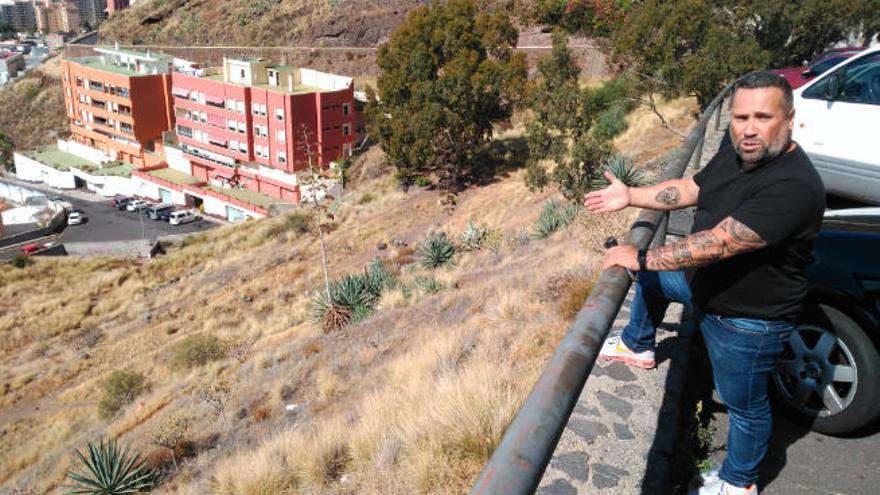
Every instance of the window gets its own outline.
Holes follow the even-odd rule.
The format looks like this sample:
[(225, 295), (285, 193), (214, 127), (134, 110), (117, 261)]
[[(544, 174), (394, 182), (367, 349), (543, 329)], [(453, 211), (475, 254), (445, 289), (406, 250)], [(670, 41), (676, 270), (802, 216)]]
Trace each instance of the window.
[(225, 103), (225, 108), (229, 110), (233, 110), (234, 111), (236, 107), (236, 103), (235, 100), (226, 98)]
[(805, 98), (820, 99), (826, 99), (830, 81), (837, 77), (839, 81), (839, 89), (834, 101), (875, 105), (880, 105), (880, 54), (873, 54), (854, 61), (840, 68), (832, 74), (802, 93)]
[(237, 122), (233, 120), (228, 120), (227, 123), (227, 128), (232, 131), (235, 132), (237, 129)]
[(348, 116), (350, 111), (350, 108), (349, 103), (344, 103), (342, 106), (343, 114), (344, 116)]
[(205, 112), (199, 112), (199, 120), (203, 123), (207, 123), (207, 113)]
[(286, 141), (286, 134), (284, 130), (277, 130), (276, 133), (277, 142), (280, 143), (284, 144)]
[(244, 114), (245, 112), (245, 106), (243, 101), (236, 101), (235, 103), (236, 107), (236, 112)]
[(285, 113), (283, 108), (275, 108), (275, 116), (278, 121), (284, 121), (284, 119)]
[(245, 142), (240, 142), (239, 145), (239, 149), (240, 153), (245, 154), (245, 156), (248, 152), (247, 143)]
[(246, 71), (245, 69), (241, 69), (240, 72), (240, 76), (243, 81), (246, 77)]
[(342, 128), (343, 130), (343, 135), (345, 136), (349, 136), (350, 134), (350, 128), (349, 124), (343, 124)]
[(244, 122), (237, 122), (237, 131), (242, 134), (245, 134), (246, 132), (246, 123)]
[(83, 79), (82, 77), (78, 76), (75, 78), (76, 86), (81, 87), (83, 87), (84, 86)]
[(277, 157), (278, 163), (282, 164), (286, 164), (286, 153), (284, 152), (278, 152)]
[(118, 89), (117, 87), (117, 95), (124, 98), (129, 98), (129, 92), (128, 88), (119, 87)]
[(193, 136), (193, 131), (191, 128), (179, 125), (177, 125), (177, 129), (176, 130), (178, 135), (184, 136), (188, 138), (192, 138)]

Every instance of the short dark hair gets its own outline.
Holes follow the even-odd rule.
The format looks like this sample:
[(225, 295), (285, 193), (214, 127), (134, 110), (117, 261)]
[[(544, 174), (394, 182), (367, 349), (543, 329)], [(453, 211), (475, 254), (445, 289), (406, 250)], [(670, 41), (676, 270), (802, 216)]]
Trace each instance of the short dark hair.
[(755, 71), (741, 77), (734, 83), (733, 90), (733, 96), (740, 89), (753, 89), (774, 87), (780, 89), (783, 94), (783, 107), (788, 113), (793, 107), (793, 98), (791, 86), (787, 80), (779, 74), (767, 71)]

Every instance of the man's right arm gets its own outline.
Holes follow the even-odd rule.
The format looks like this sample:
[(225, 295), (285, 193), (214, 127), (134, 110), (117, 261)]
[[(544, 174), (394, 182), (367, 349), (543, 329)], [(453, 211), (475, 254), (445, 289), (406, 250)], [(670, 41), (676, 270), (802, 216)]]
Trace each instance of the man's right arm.
[(614, 212), (629, 206), (658, 210), (673, 210), (696, 205), (699, 191), (699, 187), (692, 177), (668, 180), (655, 185), (640, 187), (628, 187), (607, 171), (604, 176), (611, 182), (609, 186), (601, 190), (591, 192), (585, 195), (584, 204), (591, 212), (598, 213)]

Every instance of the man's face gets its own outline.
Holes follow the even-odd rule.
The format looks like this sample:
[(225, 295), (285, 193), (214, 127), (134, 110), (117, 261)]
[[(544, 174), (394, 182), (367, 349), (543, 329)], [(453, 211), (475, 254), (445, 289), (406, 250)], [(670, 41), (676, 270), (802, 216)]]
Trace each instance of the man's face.
[(732, 117), (730, 129), (732, 141), (739, 156), (745, 164), (760, 164), (782, 154), (789, 146), (793, 123), (794, 109), (787, 112), (784, 106), (784, 94), (781, 89), (773, 87), (751, 89), (741, 88), (736, 91), (731, 109)]

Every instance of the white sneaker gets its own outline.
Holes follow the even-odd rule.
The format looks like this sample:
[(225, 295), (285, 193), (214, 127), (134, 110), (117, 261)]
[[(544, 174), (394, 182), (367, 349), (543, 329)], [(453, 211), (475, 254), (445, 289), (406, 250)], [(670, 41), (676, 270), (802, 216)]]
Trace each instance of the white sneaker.
[(746, 487), (737, 487), (726, 482), (717, 477), (717, 472), (714, 472), (714, 478), (710, 476), (711, 472), (703, 475), (703, 486), (690, 492), (689, 495), (758, 495), (759, 493), (756, 484), (752, 484)]
[(629, 349), (622, 341), (619, 335), (608, 337), (599, 353), (599, 357), (605, 360), (617, 361), (622, 362), (630, 366), (647, 369), (653, 369), (656, 365), (654, 350), (648, 350), (640, 352), (635, 352)]

